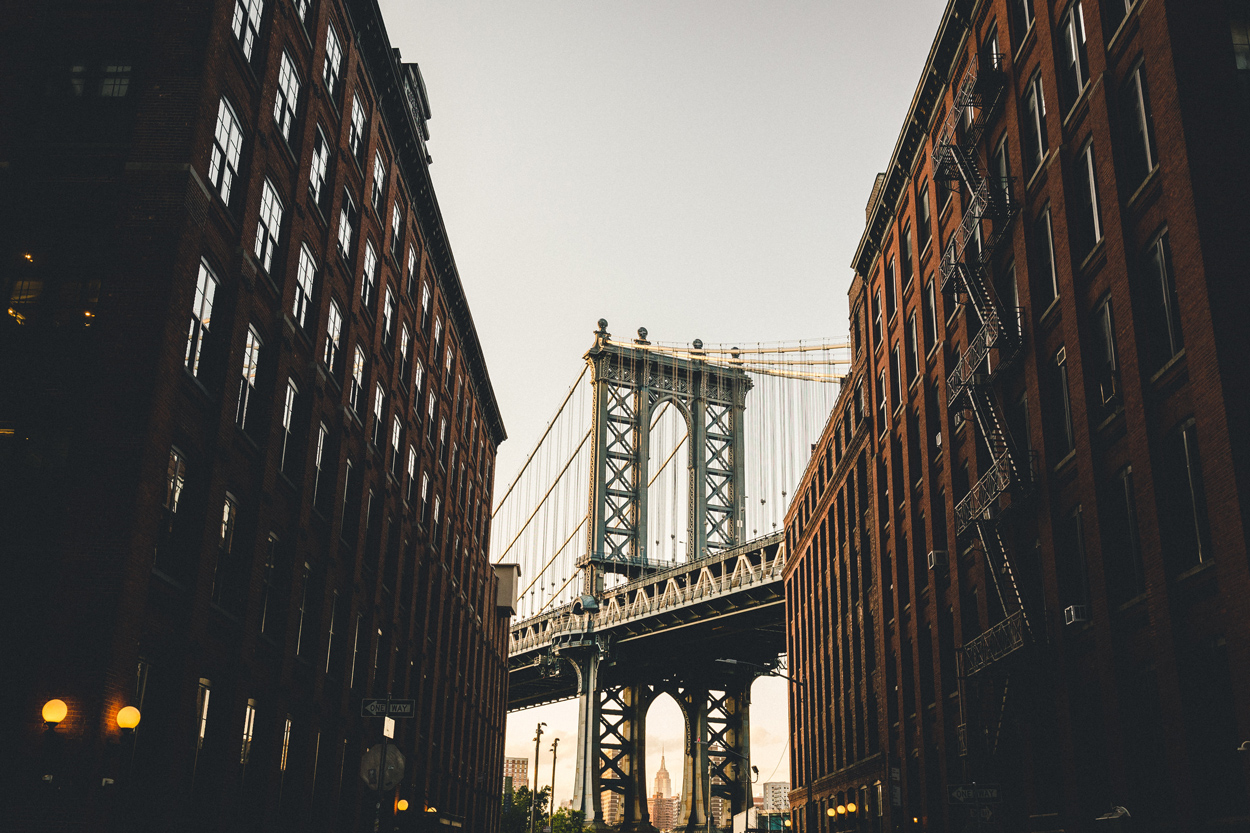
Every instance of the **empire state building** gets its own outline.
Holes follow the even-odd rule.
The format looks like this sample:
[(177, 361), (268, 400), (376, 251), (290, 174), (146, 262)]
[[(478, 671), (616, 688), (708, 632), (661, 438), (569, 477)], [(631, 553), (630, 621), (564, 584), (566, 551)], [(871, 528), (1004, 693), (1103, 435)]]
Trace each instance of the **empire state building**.
[(649, 802), (650, 818), (652, 824), (661, 831), (670, 831), (674, 825), (676, 809), (679, 797), (672, 795), (671, 779), (665, 763), (665, 758), (662, 753), (660, 766), (655, 777), (653, 794)]

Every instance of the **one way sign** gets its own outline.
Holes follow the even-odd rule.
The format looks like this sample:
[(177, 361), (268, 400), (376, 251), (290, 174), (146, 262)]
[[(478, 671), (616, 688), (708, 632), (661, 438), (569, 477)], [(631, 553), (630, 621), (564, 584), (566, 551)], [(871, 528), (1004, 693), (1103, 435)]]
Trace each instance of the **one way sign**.
[(400, 699), (372, 698), (362, 700), (362, 717), (373, 717), (388, 716), (394, 718), (413, 718), (415, 711), (415, 699)]

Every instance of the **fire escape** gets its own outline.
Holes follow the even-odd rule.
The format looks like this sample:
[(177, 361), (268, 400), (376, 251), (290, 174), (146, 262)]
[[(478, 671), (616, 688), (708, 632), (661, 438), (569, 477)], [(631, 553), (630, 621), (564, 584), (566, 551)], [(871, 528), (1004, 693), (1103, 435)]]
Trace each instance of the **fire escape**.
[(963, 647), (964, 673), (972, 676), (1022, 647), (1031, 628), (1011, 560), (999, 528), (1003, 496), (1019, 496), (1032, 485), (1032, 462), (1021, 455), (1011, 436), (993, 386), (1012, 365), (1021, 348), (1020, 310), (1006, 307), (995, 292), (986, 271), (1019, 208), (1011, 179), (982, 173), (977, 164), (977, 147), (1003, 96), (1005, 84), (1001, 55), (991, 54), (970, 63), (943, 124), (934, 148), (935, 179), (963, 186), (970, 197), (962, 221), (943, 251), (940, 267), (942, 291), (958, 296), (974, 309), (981, 325), (948, 377), (948, 408), (953, 411), (970, 408), (990, 454), (990, 464), (955, 509), (957, 531), (961, 536), (972, 530), (979, 536), (1005, 617)]

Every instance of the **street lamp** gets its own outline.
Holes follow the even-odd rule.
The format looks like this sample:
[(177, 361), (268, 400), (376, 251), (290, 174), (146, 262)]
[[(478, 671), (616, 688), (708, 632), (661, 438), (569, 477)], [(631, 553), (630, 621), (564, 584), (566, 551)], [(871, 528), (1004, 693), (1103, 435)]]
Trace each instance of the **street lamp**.
[(63, 700), (54, 698), (46, 702), (43, 707), (41, 712), (45, 725), (49, 729), (54, 729), (58, 724), (64, 720), (67, 715), (68, 709), (66, 704)]
[[(779, 672), (774, 668), (759, 664), (730, 658), (717, 658), (715, 662), (731, 665), (741, 665), (758, 671), (760, 676), (767, 676), (781, 678), (798, 687), (796, 694), (802, 702), (802, 693), (805, 689), (805, 682)], [(812, 779), (811, 774), (813, 763), (810, 753), (804, 755), (807, 771), (805, 775), (807, 796), (805, 804), (805, 816), (807, 820), (805, 827), (808, 833), (812, 833), (815, 828)], [(789, 819), (786, 826), (791, 826)]]
[(547, 724), (544, 722), (539, 722), (536, 727), (535, 748), (535, 761), (534, 770), (535, 774), (534, 789), (531, 795), (530, 826), (530, 833), (534, 833), (538, 793), (539, 789), (539, 773), (538, 768), (539, 764), (540, 744), (541, 738), (543, 734), (543, 729)]
[(134, 731), (139, 724), (141, 719), (141, 715), (140, 710), (132, 706), (126, 706), (118, 711), (115, 720), (118, 726), (123, 732), (128, 734)]

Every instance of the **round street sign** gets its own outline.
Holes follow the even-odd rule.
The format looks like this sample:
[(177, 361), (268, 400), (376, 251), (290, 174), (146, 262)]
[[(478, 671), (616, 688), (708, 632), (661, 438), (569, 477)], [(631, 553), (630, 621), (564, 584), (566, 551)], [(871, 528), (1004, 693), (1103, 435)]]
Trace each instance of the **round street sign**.
[(380, 785), (378, 776), (381, 760), (382, 744), (378, 744), (369, 748), (362, 756), (360, 775), (370, 789), (386, 791), (394, 789), (402, 780), (405, 769), (405, 759), (402, 753), (396, 745), (389, 743), (386, 746), (386, 761), (385, 772)]

